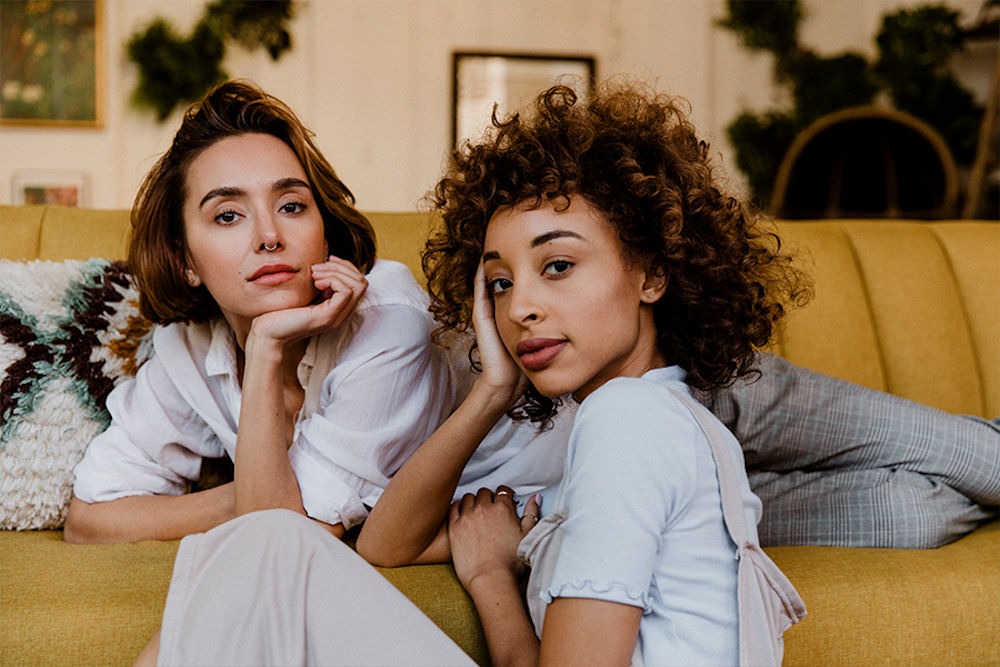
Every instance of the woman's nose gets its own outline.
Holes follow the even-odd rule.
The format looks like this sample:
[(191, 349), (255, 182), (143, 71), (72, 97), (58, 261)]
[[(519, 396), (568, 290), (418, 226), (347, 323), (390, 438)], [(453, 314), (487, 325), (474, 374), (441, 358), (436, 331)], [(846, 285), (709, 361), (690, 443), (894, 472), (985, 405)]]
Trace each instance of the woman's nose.
[(520, 324), (525, 324), (538, 321), (542, 318), (544, 311), (535, 295), (531, 289), (522, 287), (520, 289), (516, 286), (511, 288), (508, 316), (513, 322)]
[(265, 214), (258, 217), (257, 232), (258, 239), (257, 244), (257, 252), (274, 252), (283, 246), (280, 231), (276, 221), (272, 219), (269, 215)]

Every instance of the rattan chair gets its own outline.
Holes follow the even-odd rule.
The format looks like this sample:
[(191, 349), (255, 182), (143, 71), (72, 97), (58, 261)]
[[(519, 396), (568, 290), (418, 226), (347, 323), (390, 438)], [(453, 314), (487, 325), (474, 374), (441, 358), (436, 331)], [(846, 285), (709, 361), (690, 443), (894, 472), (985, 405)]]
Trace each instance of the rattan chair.
[(771, 206), (772, 215), (788, 219), (834, 218), (898, 218), (941, 219), (955, 216), (959, 189), (958, 171), (950, 151), (940, 134), (924, 121), (900, 111), (871, 107), (859, 107), (844, 110), (820, 118), (799, 135), (782, 161), (776, 180)]

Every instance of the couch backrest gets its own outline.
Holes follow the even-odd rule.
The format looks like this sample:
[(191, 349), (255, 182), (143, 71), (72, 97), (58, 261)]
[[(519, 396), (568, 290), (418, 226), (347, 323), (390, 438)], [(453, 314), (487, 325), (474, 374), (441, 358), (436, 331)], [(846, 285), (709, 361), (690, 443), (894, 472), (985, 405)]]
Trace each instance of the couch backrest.
[[(816, 295), (811, 304), (789, 316), (775, 351), (803, 366), (950, 411), (990, 417), (1000, 416), (1000, 223), (980, 221), (918, 222), (894, 221), (827, 220), (822, 222), (782, 221), (775, 223), (785, 244), (799, 252), (816, 281)], [(125, 256), (129, 225), (128, 212), (37, 206), (0, 206), (0, 258), (57, 260), (102, 257), (120, 259)], [(380, 256), (406, 263), (418, 278), (422, 275), (418, 256), (431, 221), (429, 214), (415, 213), (368, 213), (378, 236)]]
[(126, 256), (129, 227), (129, 214), (127, 210), (110, 210), (84, 209), (56, 206), (0, 206), (0, 259), (26, 260), (35, 259), (58, 261), (65, 259), (87, 259), (93, 257), (102, 257), (110, 259), (122, 259)]
[(778, 222), (779, 233), (785, 242), (800, 252), (815, 280), (815, 298), (807, 307), (790, 315), (777, 351), (797, 364), (953, 412), (990, 417), (1000, 416), (1000, 222), (968, 221), (912, 222), (840, 220), (817, 222)]

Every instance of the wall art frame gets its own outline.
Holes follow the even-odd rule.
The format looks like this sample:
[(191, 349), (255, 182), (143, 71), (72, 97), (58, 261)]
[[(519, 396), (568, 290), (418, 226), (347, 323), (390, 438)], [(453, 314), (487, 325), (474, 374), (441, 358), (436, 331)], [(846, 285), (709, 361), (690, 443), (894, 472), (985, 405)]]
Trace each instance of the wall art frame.
[(539, 92), (556, 83), (564, 83), (571, 86), (584, 99), (591, 94), (596, 80), (596, 58), (585, 54), (551, 54), (472, 51), (454, 51), (452, 61), (452, 138), (454, 147), (466, 140), (479, 138), (489, 125), (495, 103), (501, 116), (528, 104)]
[(13, 173), (12, 182), (12, 205), (53, 205), (83, 207), (89, 206), (89, 177), (87, 172), (78, 170), (26, 170)]
[(104, 0), (0, 0), (0, 125), (101, 128), (104, 123), (105, 78), (105, 52), (106, 46)]

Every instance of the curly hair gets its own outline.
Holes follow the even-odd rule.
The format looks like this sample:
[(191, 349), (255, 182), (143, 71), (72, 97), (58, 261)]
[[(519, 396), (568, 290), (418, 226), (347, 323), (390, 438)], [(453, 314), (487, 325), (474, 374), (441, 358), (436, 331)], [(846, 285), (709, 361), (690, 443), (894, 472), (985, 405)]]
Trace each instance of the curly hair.
[(375, 261), (376, 245), (374, 230), (367, 218), (354, 207), (354, 197), (313, 142), (311, 133), (288, 106), (247, 81), (228, 81), (214, 88), (201, 101), (188, 109), (170, 147), (146, 176), (137, 194), (131, 213), (132, 232), (129, 245), (128, 260), (139, 289), (139, 307), (144, 316), (160, 324), (179, 321), (201, 322), (211, 320), (220, 314), (218, 305), (204, 286), (190, 287), (183, 277), (187, 262), (187, 249), (182, 212), (184, 200), (188, 193), (186, 179), (191, 162), (220, 139), (252, 133), (273, 135), (290, 147), (305, 171), (324, 224), (324, 233), (331, 252), (354, 263), (363, 272), (368, 272)]
[[(659, 347), (665, 359), (686, 369), (688, 385), (708, 392), (755, 373), (756, 350), (769, 342), (788, 305), (804, 303), (810, 296), (809, 282), (782, 249), (779, 237), (763, 228), (761, 215), (740, 200), (722, 191), (715, 178), (708, 145), (697, 137), (681, 99), (650, 92), (632, 83), (603, 86), (584, 104), (569, 86), (554, 86), (536, 97), (533, 111), (501, 120), (494, 111), (491, 131), (480, 143), (467, 142), (452, 153), (447, 170), (430, 197), (442, 220), (429, 239), (422, 256), (439, 337), (452, 330), (470, 332), (475, 273), (482, 254), (487, 225), (497, 210), (521, 204), (566, 206), (573, 195), (586, 198), (616, 229), (626, 260), (647, 272), (665, 277), (667, 290), (654, 307)], [(512, 414), (538, 422), (548, 421), (558, 404), (530, 387)]]

